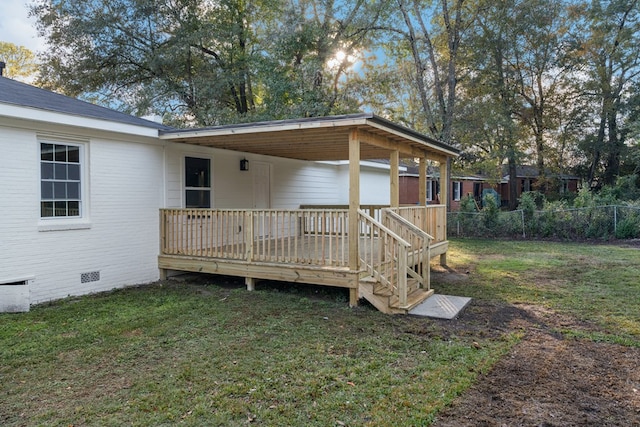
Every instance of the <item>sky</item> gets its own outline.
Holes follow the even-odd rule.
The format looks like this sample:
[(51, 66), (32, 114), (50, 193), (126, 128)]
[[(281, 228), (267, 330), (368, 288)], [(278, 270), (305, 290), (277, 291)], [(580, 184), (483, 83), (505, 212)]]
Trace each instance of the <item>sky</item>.
[(9, 42), (17, 45), (26, 47), (34, 52), (42, 51), (45, 46), (44, 40), (37, 37), (37, 31), (35, 27), (35, 20), (28, 17), (28, 9), (27, 4), (31, 0), (0, 0), (0, 41)]

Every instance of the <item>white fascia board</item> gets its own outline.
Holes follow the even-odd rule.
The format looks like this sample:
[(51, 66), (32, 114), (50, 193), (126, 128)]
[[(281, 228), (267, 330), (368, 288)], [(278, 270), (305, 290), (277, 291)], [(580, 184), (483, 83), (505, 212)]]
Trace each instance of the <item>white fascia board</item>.
[(246, 124), (234, 126), (222, 126), (218, 128), (206, 128), (189, 131), (165, 132), (159, 138), (168, 140), (199, 137), (235, 135), (276, 132), (295, 130), (316, 129), (322, 128), (343, 127), (357, 126), (366, 124), (365, 118), (349, 118), (344, 119), (295, 122), (270, 122), (254, 124)]
[(0, 116), (11, 118), (71, 126), (132, 135), (157, 138), (159, 133), (157, 129), (117, 122), (56, 112), (27, 107), (23, 107), (5, 104), (0, 103)]
[(436, 151), (440, 153), (445, 153), (449, 156), (454, 157), (458, 157), (458, 154), (454, 152), (433, 144), (431, 144), (423, 140), (411, 135), (388, 127), (381, 124), (370, 121), (367, 121), (367, 125), (371, 126), (384, 131), (401, 137), (410, 140), (419, 144), (426, 148), (429, 148)]

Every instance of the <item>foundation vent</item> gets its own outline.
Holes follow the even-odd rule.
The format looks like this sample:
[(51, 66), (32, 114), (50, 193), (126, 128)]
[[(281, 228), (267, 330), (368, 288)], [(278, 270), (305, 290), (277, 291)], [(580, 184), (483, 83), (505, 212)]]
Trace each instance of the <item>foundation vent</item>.
[(100, 279), (100, 271), (95, 271), (93, 272), (81, 273), (81, 283), (86, 283), (99, 281)]

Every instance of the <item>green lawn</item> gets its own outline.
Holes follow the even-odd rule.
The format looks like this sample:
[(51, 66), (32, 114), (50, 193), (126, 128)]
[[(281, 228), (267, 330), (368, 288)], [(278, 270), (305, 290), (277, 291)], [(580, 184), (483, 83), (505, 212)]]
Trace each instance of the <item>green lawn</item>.
[[(472, 270), (468, 281), (438, 286), (438, 292), (516, 303), (537, 304), (593, 324), (601, 332), (594, 332), (589, 339), (598, 340), (602, 339), (627, 345), (640, 346), (640, 245), (633, 248), (589, 243), (585, 244), (536, 242), (518, 242), (479, 240), (455, 240), (449, 254), (450, 266), (461, 271), (469, 265)], [(568, 330), (564, 333), (582, 335), (583, 331)]]
[[(298, 286), (258, 285), (257, 292), (247, 292), (242, 285), (210, 275), (207, 282), (169, 282), (36, 306), (26, 314), (0, 314), (0, 425), (206, 425), (428, 425), (438, 410), (471, 385), (479, 374), (486, 371), (518, 341), (518, 335), (473, 330), (457, 333), (450, 322), (380, 314), (366, 304), (349, 310), (345, 290)], [(567, 330), (562, 332), (580, 339), (607, 340), (635, 346), (640, 345), (640, 250), (600, 246), (545, 243), (453, 240), (448, 264), (457, 271), (470, 270), (468, 281), (433, 284), (438, 292), (503, 302), (537, 304), (597, 325), (598, 331)]]

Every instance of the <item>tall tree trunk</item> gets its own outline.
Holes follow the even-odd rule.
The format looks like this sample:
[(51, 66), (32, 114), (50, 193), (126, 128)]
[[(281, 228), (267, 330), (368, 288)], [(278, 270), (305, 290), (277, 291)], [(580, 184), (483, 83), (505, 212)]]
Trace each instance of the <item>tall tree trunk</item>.
[(513, 150), (509, 150), (508, 157), (509, 186), (509, 210), (516, 210), (518, 203), (518, 189), (517, 168), (517, 164), (515, 156), (515, 152)]
[(620, 172), (620, 167), (621, 145), (618, 136), (617, 122), (615, 112), (612, 111), (609, 115), (608, 120), (608, 153), (605, 172), (603, 178), (603, 183), (606, 185), (615, 185), (618, 176)]

